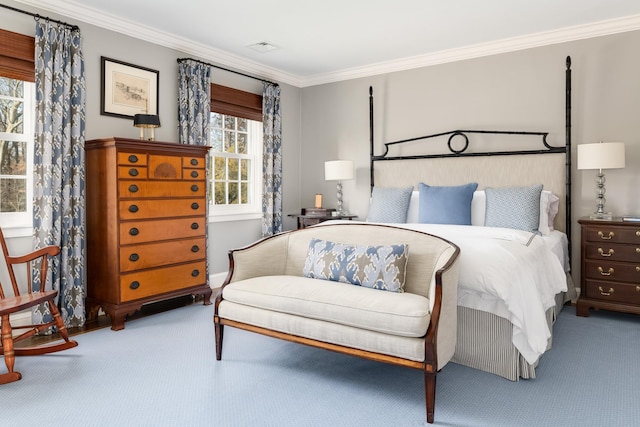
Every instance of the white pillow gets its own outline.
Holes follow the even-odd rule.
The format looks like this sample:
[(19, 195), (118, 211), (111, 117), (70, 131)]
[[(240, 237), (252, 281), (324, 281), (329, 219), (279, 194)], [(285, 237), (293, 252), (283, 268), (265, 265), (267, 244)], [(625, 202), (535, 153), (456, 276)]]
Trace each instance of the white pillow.
[[(554, 231), (553, 225), (556, 214), (557, 216), (559, 205), (559, 197), (547, 190), (543, 190), (541, 193), (540, 202), (540, 213), (539, 226), (538, 230), (543, 234), (549, 234), (553, 229)], [(477, 226), (485, 226), (486, 195), (484, 190), (474, 192), (471, 207), (471, 224)]]

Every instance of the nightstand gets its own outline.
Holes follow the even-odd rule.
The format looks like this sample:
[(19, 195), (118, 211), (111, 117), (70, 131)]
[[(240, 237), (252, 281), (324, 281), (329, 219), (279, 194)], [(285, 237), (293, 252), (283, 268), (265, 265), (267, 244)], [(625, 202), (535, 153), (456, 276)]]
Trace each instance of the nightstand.
[(311, 208), (302, 208), (300, 214), (290, 214), (289, 217), (297, 218), (297, 228), (301, 229), (330, 220), (348, 220), (357, 219), (357, 215), (335, 215), (335, 209)]
[(589, 316), (589, 308), (602, 309), (622, 312), (640, 314), (640, 222), (626, 221), (616, 217), (612, 220), (592, 220), (588, 218), (583, 218), (578, 221), (581, 226), (581, 294), (577, 301), (576, 315), (581, 316)]

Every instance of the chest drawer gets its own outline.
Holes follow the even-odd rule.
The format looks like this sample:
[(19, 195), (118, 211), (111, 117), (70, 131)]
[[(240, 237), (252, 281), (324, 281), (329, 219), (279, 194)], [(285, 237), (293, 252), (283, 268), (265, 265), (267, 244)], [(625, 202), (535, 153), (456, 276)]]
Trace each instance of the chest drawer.
[(151, 243), (126, 246), (122, 246), (120, 250), (120, 271), (125, 272), (190, 261), (205, 259), (206, 255), (205, 237), (199, 237), (199, 238), (160, 242), (161, 243)]
[(170, 197), (204, 197), (206, 193), (206, 184), (204, 181), (200, 182), (170, 181), (161, 182), (157, 181), (149, 181), (121, 180), (119, 183), (119, 193), (121, 198)]
[(585, 258), (592, 259), (614, 261), (620, 261), (640, 263), (640, 245), (607, 243), (602, 243), (594, 244), (590, 243), (585, 246)]
[(206, 213), (206, 199), (202, 198), (189, 198), (187, 199), (176, 199), (146, 200), (142, 199), (123, 201), (119, 202), (119, 215), (121, 220), (151, 219), (156, 218), (177, 217), (203, 215)]
[(142, 179), (146, 179), (148, 175), (147, 172), (147, 168), (144, 166), (118, 166), (118, 178), (129, 178)]
[(147, 166), (147, 155), (143, 153), (139, 153), (123, 151), (119, 151), (117, 155), (117, 161), (119, 165), (128, 165)]
[(122, 301), (129, 301), (178, 290), (206, 283), (206, 261), (203, 261), (131, 273), (121, 275), (120, 280), (120, 297)]
[(181, 219), (173, 219), (146, 221), (134, 221), (122, 223), (119, 230), (120, 244), (125, 245), (140, 243), (174, 239), (186, 237), (204, 236), (206, 232), (205, 225), (206, 225), (205, 218), (185, 218)]
[(149, 178), (154, 179), (182, 179), (182, 157), (175, 156), (171, 156), (149, 155)]

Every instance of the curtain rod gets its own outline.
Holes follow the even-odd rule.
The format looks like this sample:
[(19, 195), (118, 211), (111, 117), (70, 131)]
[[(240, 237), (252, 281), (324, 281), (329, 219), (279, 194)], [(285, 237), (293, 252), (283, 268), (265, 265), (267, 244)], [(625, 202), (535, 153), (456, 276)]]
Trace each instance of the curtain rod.
[(40, 19), (44, 19), (51, 22), (65, 26), (69, 28), (73, 31), (78, 31), (81, 29), (77, 25), (73, 25), (65, 22), (53, 19), (45, 16), (41, 16), (38, 14), (26, 11), (9, 6), (8, 5), (0, 4), (0, 7), (8, 9), (13, 11), (31, 16), (37, 21)]
[(187, 61), (192, 61), (215, 68), (240, 75), (257, 80), (278, 86), (278, 83), (277, 83), (257, 77), (249, 75), (244, 73), (229, 69), (209, 63), (199, 60), (191, 58), (180, 58), (176, 60), (179, 63)]

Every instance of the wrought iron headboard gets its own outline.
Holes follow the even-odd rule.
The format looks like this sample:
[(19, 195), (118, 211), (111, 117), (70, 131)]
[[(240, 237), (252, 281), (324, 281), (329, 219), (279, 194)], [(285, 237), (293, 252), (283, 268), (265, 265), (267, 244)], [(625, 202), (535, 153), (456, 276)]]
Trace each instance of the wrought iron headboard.
[[(384, 153), (380, 155), (374, 154), (374, 113), (373, 88), (369, 87), (370, 133), (370, 183), (372, 192), (374, 185), (374, 164), (379, 161), (442, 158), (450, 158), (521, 155), (565, 153), (565, 229), (569, 242), (569, 254), (571, 254), (571, 59), (568, 55), (566, 59), (565, 82), (565, 146), (551, 146), (547, 141), (548, 132), (510, 131), (464, 130), (456, 130), (412, 138), (384, 143)], [(479, 134), (536, 136), (540, 137), (544, 148), (535, 150), (529, 149), (525, 150), (481, 151), (467, 152), (471, 136)], [(389, 156), (389, 148), (393, 146), (420, 140), (427, 140), (440, 137), (449, 136), (447, 143), (449, 153)], [(455, 148), (452, 143), (455, 138), (461, 138), (464, 142), (463, 147)]]

